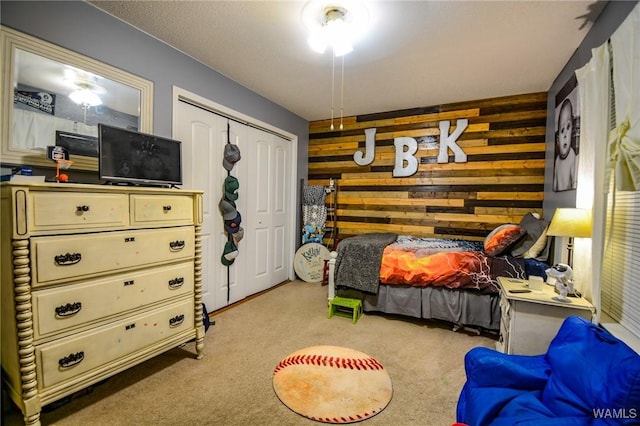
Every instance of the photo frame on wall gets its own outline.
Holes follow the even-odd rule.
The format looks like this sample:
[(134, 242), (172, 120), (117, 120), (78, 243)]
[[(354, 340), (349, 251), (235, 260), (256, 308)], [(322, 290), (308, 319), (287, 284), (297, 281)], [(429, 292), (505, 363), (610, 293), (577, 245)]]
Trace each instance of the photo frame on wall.
[(579, 153), (580, 120), (579, 103), (579, 90), (575, 73), (557, 94), (555, 98), (555, 141), (553, 169), (553, 191), (557, 192), (577, 189), (577, 177)]

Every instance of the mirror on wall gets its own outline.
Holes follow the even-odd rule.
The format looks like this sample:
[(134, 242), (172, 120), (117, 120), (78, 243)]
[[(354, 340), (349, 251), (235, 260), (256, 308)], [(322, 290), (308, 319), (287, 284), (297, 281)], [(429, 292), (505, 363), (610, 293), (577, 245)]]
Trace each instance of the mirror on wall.
[(65, 146), (71, 154), (72, 168), (82, 170), (97, 170), (97, 148), (98, 122), (146, 133), (152, 133), (153, 83), (119, 69), (14, 30), (1, 27), (3, 67), (1, 96), (2, 104), (2, 138), (0, 159), (1, 163), (40, 166), (54, 166), (46, 157), (46, 146), (57, 145)]

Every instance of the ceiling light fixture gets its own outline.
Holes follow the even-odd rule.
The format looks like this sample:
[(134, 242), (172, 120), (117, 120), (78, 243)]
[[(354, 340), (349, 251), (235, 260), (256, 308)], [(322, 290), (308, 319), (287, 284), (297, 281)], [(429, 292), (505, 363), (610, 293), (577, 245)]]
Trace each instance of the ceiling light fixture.
[(309, 30), (308, 44), (315, 52), (323, 54), (329, 46), (332, 52), (331, 112), (331, 120), (330, 129), (334, 131), (334, 104), (335, 82), (335, 57), (342, 57), (341, 75), (340, 112), (340, 130), (343, 130), (343, 119), (344, 111), (343, 107), (344, 91), (344, 56), (353, 51), (353, 44), (359, 37), (363, 35), (368, 25), (369, 19), (368, 11), (363, 2), (355, 0), (341, 0), (327, 1), (313, 0), (305, 5), (302, 15), (303, 22)]
[(69, 93), (69, 98), (74, 102), (79, 105), (82, 109), (84, 114), (84, 123), (87, 124), (87, 111), (90, 107), (94, 107), (102, 104), (102, 100), (94, 91), (92, 86), (88, 83), (77, 83), (77, 89), (70, 94)]
[(344, 20), (346, 10), (338, 7), (328, 9), (325, 13), (326, 15), (326, 23), (320, 27), (313, 30), (308, 39), (308, 43), (313, 50), (321, 54), (325, 52), (327, 46), (331, 46), (334, 54), (337, 57), (343, 56), (351, 52), (353, 49), (352, 39), (347, 25)]
[(314, 51), (323, 54), (329, 46), (336, 57), (343, 56), (351, 52), (354, 44), (365, 32), (369, 22), (369, 12), (362, 1), (349, 0), (322, 1), (314, 0), (306, 4), (302, 13), (303, 22), (309, 30), (308, 44)]
[(84, 107), (96, 106), (102, 104), (102, 101), (98, 95), (92, 91), (90, 85), (83, 83), (79, 83), (77, 89), (68, 96), (74, 102)]

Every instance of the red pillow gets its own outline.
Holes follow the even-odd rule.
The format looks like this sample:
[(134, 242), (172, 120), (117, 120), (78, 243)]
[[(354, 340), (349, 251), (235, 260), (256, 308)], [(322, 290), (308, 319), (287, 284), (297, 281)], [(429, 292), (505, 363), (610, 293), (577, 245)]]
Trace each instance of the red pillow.
[(484, 246), (485, 254), (489, 256), (499, 256), (506, 252), (510, 247), (526, 234), (526, 229), (516, 224), (503, 224), (494, 229), (484, 240)]

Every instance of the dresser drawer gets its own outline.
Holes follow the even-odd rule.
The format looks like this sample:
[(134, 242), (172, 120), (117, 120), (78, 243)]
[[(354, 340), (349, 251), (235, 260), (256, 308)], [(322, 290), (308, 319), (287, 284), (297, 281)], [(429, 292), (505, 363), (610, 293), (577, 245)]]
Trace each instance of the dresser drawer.
[(76, 235), (41, 237), (31, 238), (32, 263), (35, 267), (33, 283), (34, 287), (92, 275), (139, 267), (156, 263), (184, 260), (194, 258), (194, 244), (195, 238), (193, 226), (145, 230), (105, 232)]
[(103, 327), (45, 344), (36, 346), (37, 372), (39, 389), (46, 388), (89, 372), (93, 369), (104, 366), (108, 368), (108, 364), (121, 358), (183, 332), (194, 329), (194, 309), (193, 300), (187, 300), (177, 304), (134, 316)]
[(36, 339), (71, 328), (94, 322), (106, 317), (114, 317), (121, 313), (134, 310), (156, 302), (192, 293), (194, 289), (194, 265), (192, 260), (184, 263), (167, 267), (156, 267), (141, 272), (136, 271), (70, 285), (34, 291), (32, 295), (34, 318), (34, 338)]
[(30, 195), (32, 208), (29, 217), (31, 229), (35, 231), (75, 229), (84, 229), (98, 226), (111, 227), (124, 226), (128, 224), (129, 200), (126, 194), (90, 193), (56, 192), (42, 192), (32, 191)]
[(194, 222), (193, 205), (193, 197), (180, 195), (131, 195), (131, 202), (132, 206), (131, 213), (131, 225), (139, 225), (150, 224), (155, 225), (165, 223), (173, 225), (178, 224), (191, 224)]

